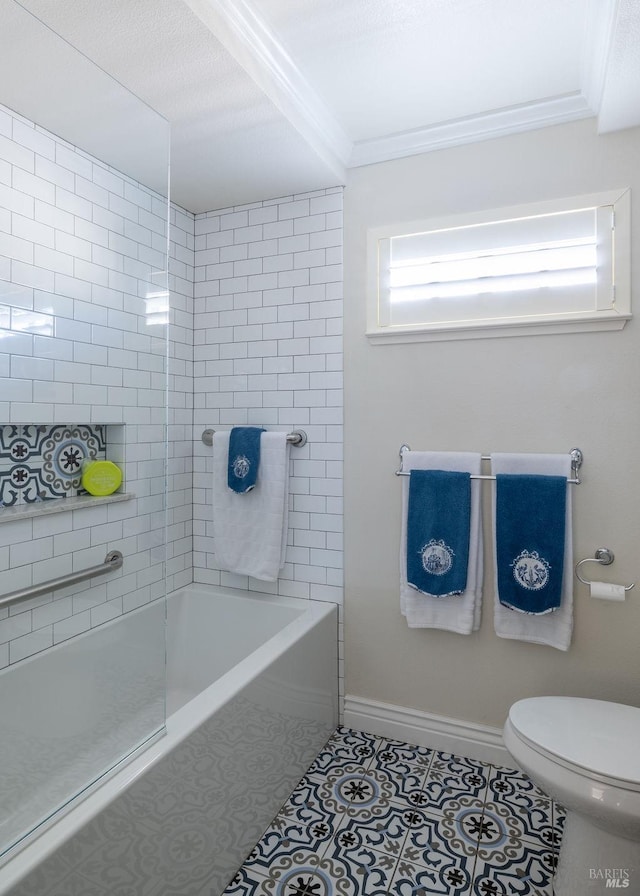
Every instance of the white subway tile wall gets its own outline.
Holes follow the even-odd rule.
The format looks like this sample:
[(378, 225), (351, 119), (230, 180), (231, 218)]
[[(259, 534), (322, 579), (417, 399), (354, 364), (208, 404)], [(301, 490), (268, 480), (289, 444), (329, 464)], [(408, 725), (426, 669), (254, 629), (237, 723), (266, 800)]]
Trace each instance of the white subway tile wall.
[(193, 214), (172, 205), (170, 211), (169, 287), (170, 291), (169, 394), (167, 523), (167, 591), (171, 592), (193, 581), (192, 501), (193, 497), (193, 304), (195, 220)]
[[(122, 572), (0, 611), (0, 668), (159, 597), (164, 588), (164, 526), (167, 522), (166, 573), (169, 592), (193, 581), (335, 602), (342, 608), (342, 188), (337, 188), (198, 215), (170, 206), (170, 339), (167, 365), (162, 283), (154, 283), (154, 272), (164, 270), (167, 207), (163, 198), (0, 106), (0, 423), (104, 423), (125, 437), (112, 459), (123, 463), (126, 489), (136, 500), (0, 525), (0, 594), (103, 561), (107, 549), (121, 549), (127, 558)], [(291, 450), (289, 534), (286, 563), (276, 584), (228, 574), (216, 566), (211, 520), (211, 450), (201, 443), (202, 429), (257, 424), (280, 430), (304, 429), (310, 438), (305, 448)], [(165, 448), (165, 389), (168, 374), (168, 452)], [(165, 516), (163, 482), (166, 462), (169, 484)]]
[[(343, 588), (342, 501), (343, 382), (342, 327), (342, 187), (196, 215), (195, 222), (194, 345), (194, 581), (330, 601), (342, 606)], [(291, 449), (289, 535), (285, 565), (276, 583), (267, 583), (219, 570), (212, 535), (211, 450), (200, 441), (204, 428), (227, 429), (235, 425), (260, 425), (272, 430), (304, 429), (309, 437), (306, 447)]]
[[(134, 494), (136, 499), (0, 524), (0, 594), (101, 563), (108, 550), (120, 549), (126, 558), (122, 571), (0, 610), (0, 667), (13, 663), (157, 598), (165, 591), (164, 492), (166, 413), (166, 287), (167, 201), (4, 107), (0, 106), (0, 424), (104, 423), (117, 441), (107, 439), (110, 459), (123, 464), (126, 491)], [(180, 501), (189, 499), (188, 488), (171, 509), (177, 542), (189, 537), (189, 527), (180, 520)], [(177, 225), (173, 280), (186, 308), (191, 294), (181, 283)], [(183, 546), (173, 548), (172, 569), (184, 574)], [(177, 376), (176, 357), (188, 365), (189, 355), (176, 346), (171, 358)]]

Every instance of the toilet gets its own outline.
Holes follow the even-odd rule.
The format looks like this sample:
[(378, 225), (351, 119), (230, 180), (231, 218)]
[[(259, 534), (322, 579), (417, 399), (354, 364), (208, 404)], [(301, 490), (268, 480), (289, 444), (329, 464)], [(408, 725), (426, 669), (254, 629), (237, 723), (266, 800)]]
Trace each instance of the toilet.
[(568, 811), (554, 886), (554, 896), (579, 896), (622, 888), (629, 896), (640, 893), (640, 708), (592, 699), (568, 697), (534, 697), (516, 702), (511, 708), (503, 733), (505, 746), (517, 764), (539, 788)]

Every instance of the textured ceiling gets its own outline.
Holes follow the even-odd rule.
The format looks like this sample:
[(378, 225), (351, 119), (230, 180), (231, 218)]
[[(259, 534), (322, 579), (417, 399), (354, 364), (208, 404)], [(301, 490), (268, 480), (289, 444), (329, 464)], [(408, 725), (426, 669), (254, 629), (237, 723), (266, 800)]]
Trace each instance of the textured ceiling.
[[(640, 4), (635, 0), (421, 0), (100, 0), (0, 0), (0, 15), (14, 27), (0, 30), (0, 101), (99, 155), (123, 168), (128, 148), (133, 150), (129, 173), (155, 185), (157, 174), (144, 175), (144, 158), (153, 128), (140, 128), (144, 115), (131, 114), (131, 102), (112, 103), (117, 126), (111, 127), (105, 104), (96, 104), (94, 115), (80, 114), (74, 126), (72, 92), (60, 77), (61, 62), (52, 40), (64, 38), (67, 57), (73, 46), (170, 123), (172, 196), (178, 204), (197, 212), (345, 183), (349, 167), (588, 116), (597, 116), (601, 131), (640, 125)], [(86, 90), (94, 87), (83, 60), (77, 56)], [(24, 32), (20, 59), (16, 61), (16, 35)], [(18, 63), (21, 78), (8, 77)], [(85, 128), (88, 143), (77, 133)]]
[[(377, 4), (364, 0), (327, 0), (309, 5), (311, 15), (301, 14), (299, 6), (282, 0), (253, 0), (254, 7), (272, 26), (307, 81), (314, 86), (349, 135), (356, 142), (439, 123), (575, 91), (580, 89), (581, 56), (586, 10), (585, 0), (494, 0), (480, 3), (476, 0), (400, 0)], [(544, 47), (544, 64), (539, 56)]]

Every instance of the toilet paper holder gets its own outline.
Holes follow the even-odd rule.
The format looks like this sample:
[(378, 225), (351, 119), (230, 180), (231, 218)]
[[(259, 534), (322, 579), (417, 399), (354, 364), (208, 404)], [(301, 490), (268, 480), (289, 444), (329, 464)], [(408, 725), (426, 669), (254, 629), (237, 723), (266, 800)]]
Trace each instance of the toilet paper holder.
[[(583, 579), (579, 572), (579, 569), (582, 564), (589, 562), (595, 562), (605, 566), (611, 565), (614, 561), (615, 557), (614, 553), (608, 548), (600, 548), (595, 551), (594, 557), (590, 558), (585, 558), (577, 563), (575, 569), (576, 577), (584, 584), (588, 586), (592, 583)], [(624, 587), (624, 591), (629, 591), (635, 587), (635, 583)]]

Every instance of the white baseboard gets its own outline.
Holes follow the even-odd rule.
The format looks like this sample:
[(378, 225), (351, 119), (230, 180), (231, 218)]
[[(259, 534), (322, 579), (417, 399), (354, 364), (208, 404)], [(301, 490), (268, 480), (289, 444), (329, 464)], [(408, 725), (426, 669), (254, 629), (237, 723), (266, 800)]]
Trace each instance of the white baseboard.
[(403, 707), (370, 700), (346, 694), (344, 712), (344, 725), (350, 728), (465, 757), (513, 768), (516, 764), (505, 747), (500, 729), (440, 716)]

